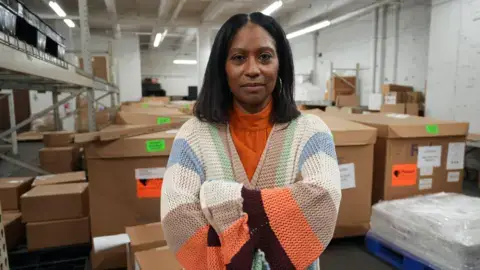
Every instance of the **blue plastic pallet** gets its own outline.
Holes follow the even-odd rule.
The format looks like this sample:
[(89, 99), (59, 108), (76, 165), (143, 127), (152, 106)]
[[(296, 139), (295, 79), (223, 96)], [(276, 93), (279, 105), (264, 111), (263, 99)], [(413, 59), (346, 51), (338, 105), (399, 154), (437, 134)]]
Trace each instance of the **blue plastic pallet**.
[(406, 251), (392, 244), (380, 239), (372, 233), (367, 233), (365, 238), (365, 242), (367, 250), (377, 257), (390, 264), (396, 268), (402, 270), (439, 270), (429, 265), (429, 264)]

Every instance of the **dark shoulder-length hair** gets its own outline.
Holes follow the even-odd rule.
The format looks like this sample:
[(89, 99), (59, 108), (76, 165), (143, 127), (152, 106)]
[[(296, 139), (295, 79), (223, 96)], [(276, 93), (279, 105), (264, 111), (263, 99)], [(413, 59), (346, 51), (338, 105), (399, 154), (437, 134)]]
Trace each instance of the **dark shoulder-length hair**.
[(277, 54), (279, 61), (278, 77), (275, 89), (272, 94), (273, 100), (273, 107), (271, 117), (271, 123), (287, 123), (298, 117), (300, 113), (297, 109), (294, 99), (294, 70), (293, 59), (290, 45), (282, 28), (274, 19), (259, 12), (249, 14), (238, 14), (233, 16), (224, 23), (217, 34), (214, 41), (204, 76), (203, 84), (197, 101), (194, 108), (194, 115), (202, 121), (213, 123), (224, 124), (228, 122), (229, 118), (229, 112), (233, 105), (233, 95), (229, 88), (225, 67), (228, 53), (231, 42), (238, 31), (249, 22), (254, 23), (264, 28), (272, 37), (275, 41)]

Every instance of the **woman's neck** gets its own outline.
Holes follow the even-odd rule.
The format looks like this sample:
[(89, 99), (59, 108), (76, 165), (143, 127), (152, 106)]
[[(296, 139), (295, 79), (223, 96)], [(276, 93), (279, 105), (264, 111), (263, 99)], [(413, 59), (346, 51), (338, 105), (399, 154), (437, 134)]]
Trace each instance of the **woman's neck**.
[(234, 106), (235, 106), (243, 112), (247, 114), (255, 114), (260, 112), (264, 109), (269, 105), (271, 101), (271, 97), (269, 97), (269, 98), (262, 102), (263, 103), (253, 105), (249, 104), (245, 104), (240, 102), (236, 100), (234, 100)]

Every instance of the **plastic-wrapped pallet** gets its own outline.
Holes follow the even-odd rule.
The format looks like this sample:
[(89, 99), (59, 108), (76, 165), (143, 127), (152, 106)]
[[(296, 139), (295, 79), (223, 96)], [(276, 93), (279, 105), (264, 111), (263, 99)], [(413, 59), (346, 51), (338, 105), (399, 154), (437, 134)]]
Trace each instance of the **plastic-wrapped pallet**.
[(480, 199), (459, 194), (447, 193), (439, 193), (430, 195), (398, 200), (380, 202), (373, 207), (371, 222), (371, 233), (375, 236), (404, 250), (419, 258), (428, 262), (435, 268), (453, 270), (467, 270), (480, 269)]

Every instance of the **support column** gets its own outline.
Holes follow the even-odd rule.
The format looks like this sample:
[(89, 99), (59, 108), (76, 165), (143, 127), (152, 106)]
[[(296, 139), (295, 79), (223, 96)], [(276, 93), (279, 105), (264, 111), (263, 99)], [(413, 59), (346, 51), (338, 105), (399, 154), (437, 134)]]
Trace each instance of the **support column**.
[[(54, 120), (55, 128), (58, 132), (59, 131), (63, 130), (62, 123), (62, 121), (60, 117), (60, 113), (59, 106), (55, 106), (53, 110), (54, 110)], [(58, 90), (54, 90), (53, 92), (52, 90), (52, 102), (53, 104), (57, 104), (58, 102), (58, 96), (59, 94)]]
[(319, 31), (317, 31), (313, 33), (313, 58), (312, 77), (312, 84), (318, 86), (319, 86), (318, 65), (318, 53), (319, 53), (318, 49), (318, 45)]
[(377, 62), (377, 49), (378, 33), (379, 9), (375, 8), (373, 12), (372, 29), (372, 40), (371, 61), (372, 83), (371, 87), (372, 89), (371, 93), (376, 93), (377, 87), (376, 88), (377, 82), (376, 84)]
[[(88, 17), (88, 7), (87, 0), (78, 0), (80, 20), (81, 40), (81, 46), (83, 62), (84, 69), (88, 74), (92, 74), (92, 67), (90, 50), (89, 46), (90, 42), (90, 35)], [(94, 99), (95, 101), (94, 92), (94, 88), (89, 88), (91, 89), (87, 89), (88, 111), (88, 123), (89, 131), (91, 132), (96, 130), (95, 112), (95, 108)]]
[(198, 84), (198, 88), (200, 93), (203, 83), (204, 75), (209, 58), (212, 46), (210, 37), (211, 33), (210, 28), (202, 26), (197, 29), (197, 62)]
[(380, 90), (385, 80), (385, 76), (386, 50), (386, 43), (387, 23), (388, 7), (389, 6), (385, 5), (380, 8), (380, 17), (381, 15), (380, 22), (380, 37), (378, 38), (379, 44), (378, 68), (378, 74), (377, 78), (376, 87)]
[(399, 82), (397, 82), (398, 78), (398, 70), (399, 50), (399, 38), (400, 18), (400, 13), (401, 5), (393, 5), (394, 13), (394, 56), (393, 71), (392, 82), (395, 84)]
[[(8, 93), (7, 91), (9, 108), (10, 122), (10, 126), (11, 128), (16, 126), (15, 110), (14, 103), (14, 95), (12, 90), (11, 89)], [(12, 151), (14, 155), (18, 155), (18, 150), (17, 131), (13, 130), (12, 134), (11, 132)]]

